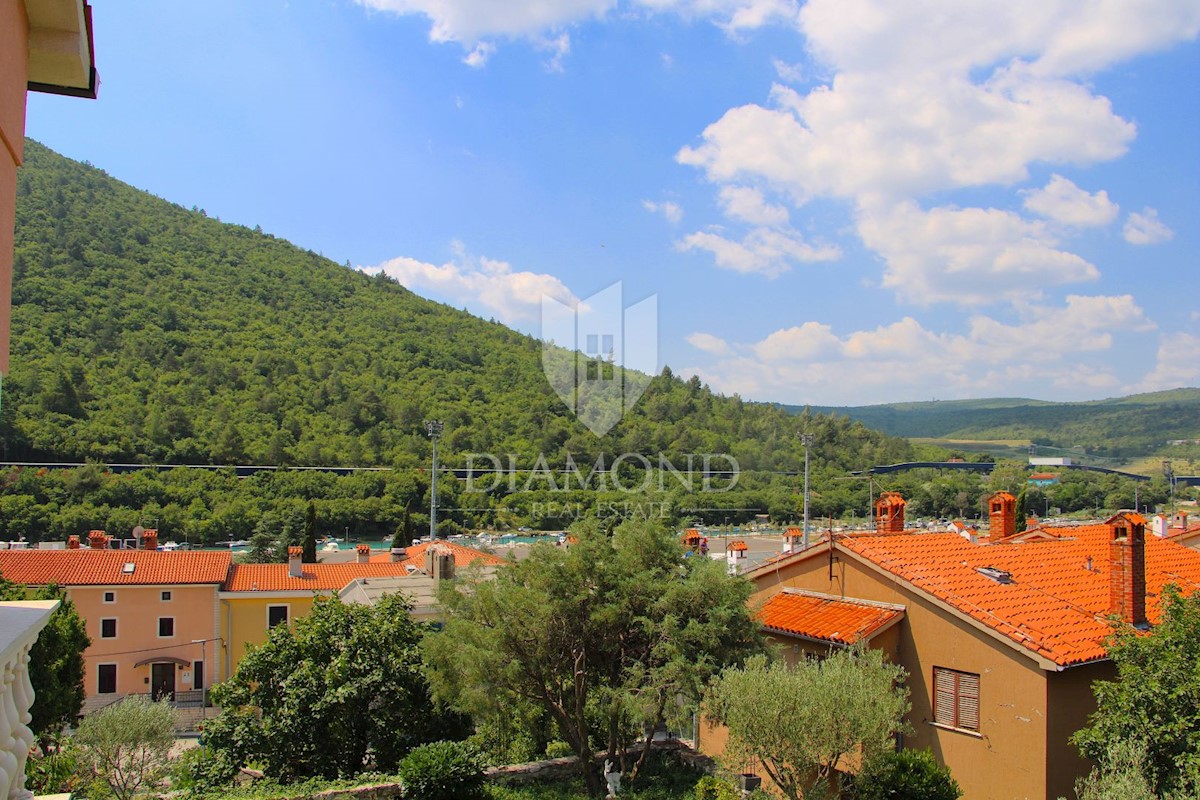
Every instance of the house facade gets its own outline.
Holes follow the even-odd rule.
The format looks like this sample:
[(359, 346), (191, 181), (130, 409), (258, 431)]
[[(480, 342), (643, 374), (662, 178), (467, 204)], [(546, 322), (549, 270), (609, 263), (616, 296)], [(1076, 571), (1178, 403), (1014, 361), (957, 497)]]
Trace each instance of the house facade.
[[(1095, 708), (1091, 683), (1116, 675), (1104, 645), (1115, 624), (1149, 626), (1158, 619), (1161, 588), (1172, 581), (1187, 591), (1200, 583), (1200, 558), (1197, 553), (1145, 534), (1145, 521), (1137, 514), (1120, 514), (1103, 524), (1073, 528), (1039, 528), (1016, 536), (1013, 498), (1007, 494), (991, 498), (991, 530), (973, 540), (954, 533), (918, 533), (904, 530), (901, 497), (885, 497), (878, 525), (881, 532), (834, 536), (804, 551), (772, 560), (747, 573), (755, 588), (752, 601), (767, 632), (786, 654), (820, 653), (864, 639), (906, 670), (911, 703), (905, 747), (928, 749), (950, 769), (970, 800), (1052, 799), (1073, 796), (1074, 781), (1091, 767), (1068, 741)], [(826, 613), (786, 616), (795, 601), (780, 602), (780, 594), (826, 603)], [(723, 733), (709, 729), (701, 745), (706, 752), (720, 752)]]

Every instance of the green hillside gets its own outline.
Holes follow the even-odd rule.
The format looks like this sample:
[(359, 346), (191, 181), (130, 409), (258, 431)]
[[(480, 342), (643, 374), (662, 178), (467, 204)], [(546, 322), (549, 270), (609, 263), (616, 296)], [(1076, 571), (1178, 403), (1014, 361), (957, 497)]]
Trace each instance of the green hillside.
[(1060, 403), (1014, 398), (908, 403), (853, 407), (813, 407), (812, 412), (841, 414), (887, 434), (912, 438), (988, 440), (1019, 440), (1059, 449), (1083, 448), (1091, 455), (1118, 458), (1129, 458), (1163, 452), (1169, 440), (1200, 439), (1200, 389), (1188, 388), (1081, 403)]
[(4, 387), (0, 443), (5, 460), (101, 460), (110, 462), (305, 465), (417, 465), (428, 457), (422, 419), (444, 419), (446, 464), (470, 452), (514, 453), (522, 466), (531, 466), (540, 452), (555, 464), (569, 451), (577, 462), (626, 453), (730, 453), (747, 469), (795, 470), (804, 464), (798, 436), (802, 424), (821, 433), (820, 464), (845, 469), (906, 457), (909, 445), (842, 419), (799, 420), (778, 407), (714, 395), (696, 379), (685, 382), (663, 370), (631, 413), (603, 439), (597, 439), (570, 415), (542, 375), (538, 340), (418, 296), (385, 277), (372, 278), (254, 229), (228, 224), (149, 195), (29, 140), (18, 184), (11, 377)]

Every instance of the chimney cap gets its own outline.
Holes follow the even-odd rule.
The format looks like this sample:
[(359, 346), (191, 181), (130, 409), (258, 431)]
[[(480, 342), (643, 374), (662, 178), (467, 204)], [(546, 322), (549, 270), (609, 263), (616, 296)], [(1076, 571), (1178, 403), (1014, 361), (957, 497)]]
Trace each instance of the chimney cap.
[(300, 557), (303, 555), (303, 547), (299, 546), (293, 545), (288, 547), (287, 552), (289, 558)]

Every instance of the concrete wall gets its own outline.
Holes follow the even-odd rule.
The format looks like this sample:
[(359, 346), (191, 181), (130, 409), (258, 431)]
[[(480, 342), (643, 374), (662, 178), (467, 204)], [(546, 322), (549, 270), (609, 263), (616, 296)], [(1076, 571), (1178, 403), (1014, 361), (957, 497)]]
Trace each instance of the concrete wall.
[(25, 122), (28, 46), (28, 24), (23, 0), (0, 0), (0, 382), (8, 373), (9, 329), (15, 209), (16, 171), (22, 162)]
[[(1052, 675), (1042, 670), (1034, 661), (946, 611), (916, 592), (908, 590), (845, 553), (840, 553), (831, 567), (827, 557), (810, 558), (761, 577), (752, 602), (762, 602), (785, 586), (904, 605), (907, 617), (896, 628), (894, 660), (908, 671), (912, 708), (908, 719), (915, 733), (905, 741), (906, 747), (930, 748), (938, 759), (949, 766), (968, 800), (1006, 800), (1068, 796), (1075, 777), (1086, 771), (1086, 765), (1065, 743), (1065, 735), (1083, 725), (1094, 704), (1090, 702), (1090, 680), (1096, 673), (1085, 670)], [(980, 729), (978, 734), (939, 727), (933, 723), (932, 682), (935, 665), (980, 675)], [(1050, 693), (1053, 684), (1055, 705), (1052, 713)]]

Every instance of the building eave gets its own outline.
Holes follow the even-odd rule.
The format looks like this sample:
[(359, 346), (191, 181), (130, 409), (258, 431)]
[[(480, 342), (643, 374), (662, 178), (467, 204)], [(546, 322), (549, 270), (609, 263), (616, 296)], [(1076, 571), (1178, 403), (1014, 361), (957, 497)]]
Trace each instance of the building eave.
[(87, 0), (24, 0), (29, 25), (28, 44), (28, 91), (63, 95), (93, 99), (97, 96), (99, 82), (95, 64), (93, 40), (92, 9)]

